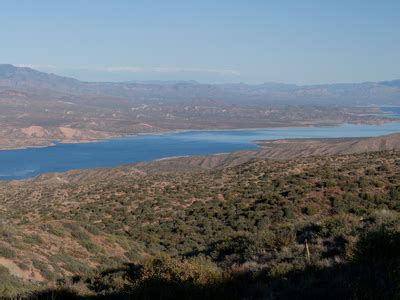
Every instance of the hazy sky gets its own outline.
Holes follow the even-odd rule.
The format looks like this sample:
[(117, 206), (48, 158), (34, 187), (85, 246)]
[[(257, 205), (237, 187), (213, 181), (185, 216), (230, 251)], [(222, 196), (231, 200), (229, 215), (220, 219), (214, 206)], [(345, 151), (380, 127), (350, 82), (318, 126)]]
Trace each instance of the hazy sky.
[(311, 83), (354, 82), (382, 80), (400, 78), (400, 0), (314, 0), (273, 1), (263, 0), (190, 0), (128, 1), (70, 0), (56, 1), (34, 0), (28, 1), (2, 0), (0, 4), (0, 62), (31, 66), (38, 69), (86, 80), (155, 80), (192, 79), (204, 82), (246, 82), (253, 83), (269, 81), (306, 84)]

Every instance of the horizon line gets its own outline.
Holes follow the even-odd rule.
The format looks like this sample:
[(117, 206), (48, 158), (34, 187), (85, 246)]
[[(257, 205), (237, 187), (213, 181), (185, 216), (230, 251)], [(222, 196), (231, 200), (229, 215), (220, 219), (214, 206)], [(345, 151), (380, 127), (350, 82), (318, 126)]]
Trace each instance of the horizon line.
[[(399, 81), (399, 78), (379, 80), (357, 81), (344, 81), (315, 83), (308, 83), (304, 84), (275, 81), (257, 81), (259, 82), (239, 81), (226, 82), (208, 81), (209, 82), (193, 79), (145, 79), (119, 80), (86, 80), (71, 76), (63, 75), (57, 72), (50, 71), (47, 69), (62, 70), (82, 70), (98, 72), (115, 73), (152, 73), (149, 71), (139, 71), (139, 67), (98, 67), (94, 68), (74, 67), (59, 67), (52, 65), (22, 64), (4, 63), (0, 63), (0, 65), (8, 65), (17, 68), (25, 68), (39, 72), (76, 80), (87, 83), (133, 83), (160, 82), (171, 83), (173, 82), (192, 83), (208, 85), (239, 85), (241, 84), (251, 86), (270, 84), (294, 86), (302, 87), (313, 86), (336, 85), (358, 84), (381, 83)], [(164, 73), (189, 73), (191, 69), (195, 73), (207, 72), (222, 74), (223, 70), (209, 69), (200, 69), (170, 68), (171, 70), (175, 70), (175, 72), (171, 71), (167, 71), (167, 68), (153, 68), (158, 71), (154, 73)], [(227, 72), (232, 72), (232, 74), (241, 74), (240, 72), (232, 70), (224, 70)]]

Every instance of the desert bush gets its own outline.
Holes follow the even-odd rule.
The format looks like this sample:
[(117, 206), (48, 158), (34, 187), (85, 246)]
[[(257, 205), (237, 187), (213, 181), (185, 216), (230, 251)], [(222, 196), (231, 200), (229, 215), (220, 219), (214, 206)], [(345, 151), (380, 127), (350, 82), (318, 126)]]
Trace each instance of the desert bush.
[(12, 259), (16, 258), (16, 254), (14, 250), (4, 245), (0, 245), (0, 257), (3, 257), (8, 259)]
[(353, 259), (354, 262), (360, 263), (360, 262), (373, 265), (378, 264), (382, 264), (389, 268), (393, 268), (394, 272), (400, 265), (400, 233), (399, 229), (383, 226), (378, 229), (375, 229), (363, 234), (358, 243), (354, 252)]
[(180, 259), (173, 259), (167, 256), (161, 256), (144, 262), (142, 273), (143, 279), (147, 280), (152, 279), (162, 280), (179, 283), (189, 283), (197, 285), (214, 284), (218, 282), (222, 279), (222, 271), (211, 261), (203, 257), (198, 257), (184, 260)]
[(32, 265), (37, 269), (38, 269), (44, 278), (50, 281), (54, 281), (56, 278), (55, 274), (50, 270), (48, 264), (43, 261), (36, 259), (32, 259)]
[(31, 234), (23, 237), (23, 242), (27, 243), (28, 244), (36, 245), (40, 245), (44, 243), (43, 239), (37, 234)]
[(309, 205), (305, 207), (303, 211), (304, 211), (304, 213), (310, 216), (312, 216), (316, 214), (317, 212), (317, 208), (313, 206)]
[(28, 284), (23, 282), (17, 278), (11, 275), (8, 269), (0, 265), (0, 297), (3, 299), (20, 299), (21, 295), (25, 295), (29, 292), (27, 291), (31, 291), (35, 288), (32, 284)]

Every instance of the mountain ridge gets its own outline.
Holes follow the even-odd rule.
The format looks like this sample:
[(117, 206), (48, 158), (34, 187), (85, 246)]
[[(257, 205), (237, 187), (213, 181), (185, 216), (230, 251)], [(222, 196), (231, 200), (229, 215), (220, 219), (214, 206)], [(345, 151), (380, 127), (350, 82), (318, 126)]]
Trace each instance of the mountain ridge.
[[(206, 96), (221, 96), (233, 99), (239, 95), (255, 98), (262, 95), (266, 97), (274, 96), (281, 100), (292, 100), (293, 97), (299, 100), (306, 96), (311, 97), (319, 96), (321, 99), (326, 101), (352, 95), (360, 100), (371, 100), (372, 97), (366, 97), (365, 93), (380, 93), (381, 97), (399, 100), (400, 90), (400, 80), (397, 79), (388, 81), (349, 83), (316, 84), (300, 85), (283, 83), (267, 82), (260, 84), (233, 83), (229, 84), (209, 84), (199, 83), (195, 81), (138, 81), (116, 82), (99, 82), (81, 81), (77, 79), (39, 71), (26, 67), (17, 67), (10, 64), (0, 64), (0, 87), (36, 88), (45, 88), (51, 90), (65, 93), (82, 94), (99, 94), (117, 96), (131, 96), (137, 93), (137, 88), (147, 89), (148, 95), (156, 93), (148, 90), (162, 88), (163, 93), (171, 93), (177, 96), (181, 93), (189, 93), (185, 96), (193, 96), (189, 92), (181, 88), (185, 87), (193, 92), (196, 90), (199, 95)], [(391, 96), (391, 92), (395, 94), (393, 98)], [(296, 93), (292, 96), (290, 92)], [(278, 94), (280, 93), (290, 93), (288, 94)]]

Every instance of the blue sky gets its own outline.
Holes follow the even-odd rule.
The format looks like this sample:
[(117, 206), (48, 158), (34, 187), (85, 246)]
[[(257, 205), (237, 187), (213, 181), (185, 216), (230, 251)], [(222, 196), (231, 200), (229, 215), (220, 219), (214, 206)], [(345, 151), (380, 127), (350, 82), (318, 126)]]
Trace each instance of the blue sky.
[(0, 14), (0, 62), (31, 66), (41, 70), (88, 80), (124, 81), (129, 80), (158, 80), (193, 79), (202, 82), (282, 82), (303, 84), (387, 80), (400, 78), (400, 0), (337, 0), (333, 1), (283, 0), (279, 1), (257, 0), (185, 0), (132, 1), (72, 0), (57, 1), (35, 0), (28, 1), (14, 0), (2, 0)]

